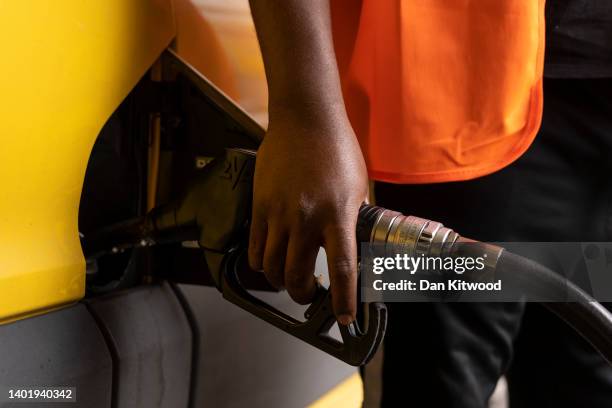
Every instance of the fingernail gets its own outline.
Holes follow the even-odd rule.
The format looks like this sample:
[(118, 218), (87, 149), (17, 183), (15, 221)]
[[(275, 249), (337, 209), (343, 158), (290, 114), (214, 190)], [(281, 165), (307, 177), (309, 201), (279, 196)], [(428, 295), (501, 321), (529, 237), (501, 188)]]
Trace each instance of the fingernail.
[(352, 321), (353, 320), (351, 315), (347, 314), (343, 314), (339, 316), (338, 317), (337, 319), (339, 323), (345, 326), (348, 326)]

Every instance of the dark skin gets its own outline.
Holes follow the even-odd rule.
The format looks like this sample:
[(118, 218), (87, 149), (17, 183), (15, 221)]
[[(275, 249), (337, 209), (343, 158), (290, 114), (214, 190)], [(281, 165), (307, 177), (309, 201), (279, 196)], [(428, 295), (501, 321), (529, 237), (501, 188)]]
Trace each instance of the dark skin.
[(258, 152), (255, 174), (253, 212), (249, 249), (249, 262), (252, 269), (263, 270), (268, 280), (278, 288), (284, 287), (296, 302), (305, 304), (311, 301), (315, 292), (314, 265), (319, 248), (323, 245), (327, 254), (334, 313), (341, 324), (347, 324), (355, 319), (357, 287), (357, 253), (355, 231), (359, 207), (367, 195), (367, 174), (364, 159), (345, 110), (332, 39), (329, 0), (249, 0), (264, 61), (269, 90), (269, 128)]

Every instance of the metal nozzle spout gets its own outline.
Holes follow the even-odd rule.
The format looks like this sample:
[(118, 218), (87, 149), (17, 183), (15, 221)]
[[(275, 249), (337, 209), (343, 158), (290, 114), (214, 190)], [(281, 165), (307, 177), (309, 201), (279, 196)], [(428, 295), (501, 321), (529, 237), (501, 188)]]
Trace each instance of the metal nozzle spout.
[(365, 205), (360, 208), (357, 232), (358, 241), (364, 242), (384, 248), (384, 252), (389, 255), (401, 253), (411, 257), (420, 256), (434, 257), (465, 256), (477, 251), (479, 255), (486, 254), (487, 266), (493, 269), (503, 249), (494, 245), (478, 242), (461, 236), (441, 223), (413, 216), (407, 216), (398, 212), (375, 206)]

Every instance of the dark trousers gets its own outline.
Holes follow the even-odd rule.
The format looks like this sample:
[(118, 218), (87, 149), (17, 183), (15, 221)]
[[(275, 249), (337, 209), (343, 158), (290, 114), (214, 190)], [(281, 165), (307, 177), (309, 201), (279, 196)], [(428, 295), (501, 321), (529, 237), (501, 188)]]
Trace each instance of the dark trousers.
[[(384, 407), (485, 407), (500, 376), (505, 374), (508, 378), (511, 407), (612, 407), (612, 368), (581, 338), (560, 320), (538, 304), (510, 303), (396, 303), (388, 305), (390, 321), (384, 347), (382, 403)], [(612, 79), (582, 80), (553, 79), (544, 81), (545, 106), (542, 127), (533, 145), (519, 160), (497, 173), (469, 181), (426, 185), (397, 185), (378, 183), (375, 192), (378, 205), (441, 222), (465, 236), (484, 241), (612, 241)]]

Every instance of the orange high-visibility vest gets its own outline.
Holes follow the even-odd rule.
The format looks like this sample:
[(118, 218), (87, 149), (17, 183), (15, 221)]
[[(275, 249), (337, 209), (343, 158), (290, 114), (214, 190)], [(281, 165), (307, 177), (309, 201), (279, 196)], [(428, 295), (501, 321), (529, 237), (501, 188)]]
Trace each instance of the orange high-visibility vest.
[(351, 122), (358, 136), (372, 179), (397, 183), (425, 183), (464, 180), (488, 174), (507, 166), (525, 152), (533, 140), (540, 125), (543, 101), (542, 83), (544, 48), (544, 0), (331, 0), (334, 41), (345, 100)]

